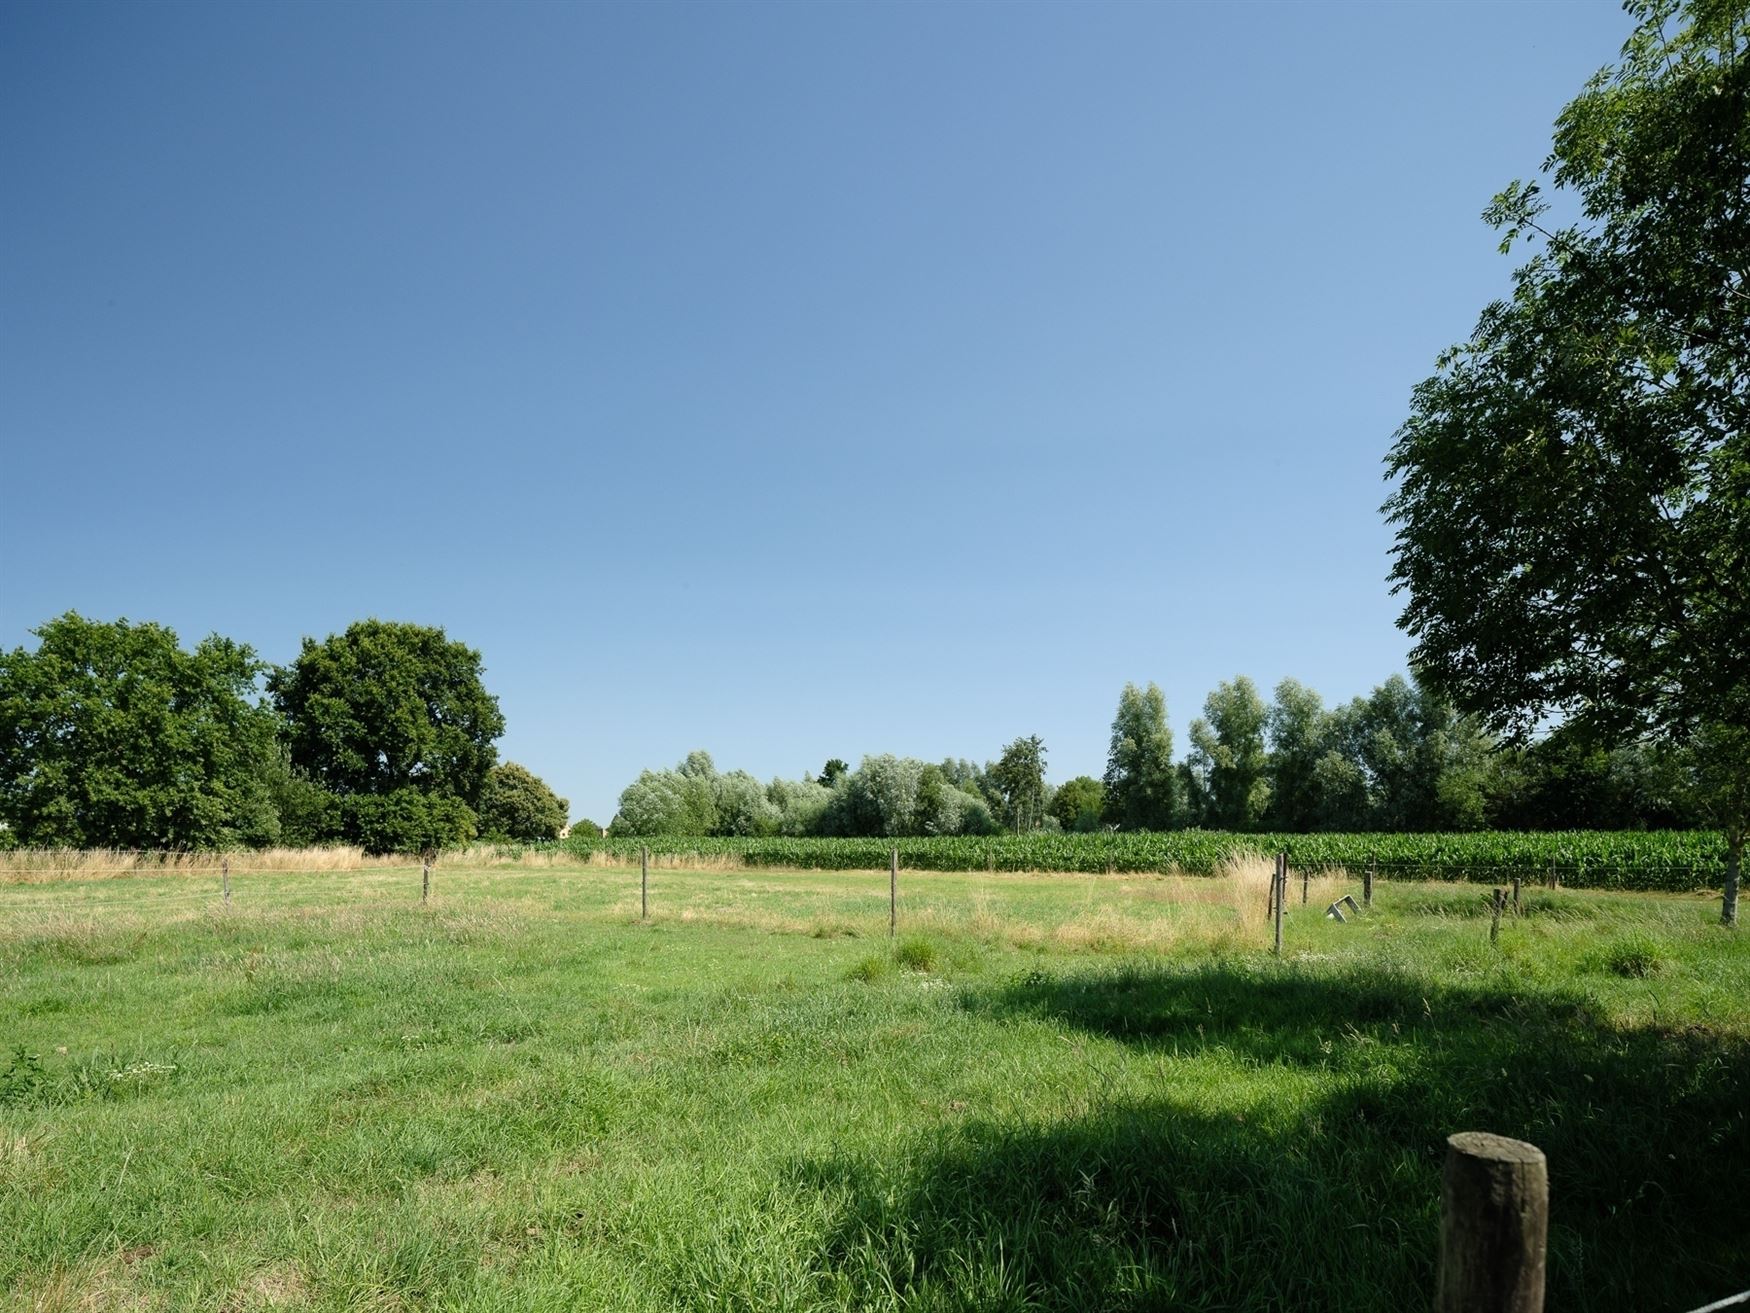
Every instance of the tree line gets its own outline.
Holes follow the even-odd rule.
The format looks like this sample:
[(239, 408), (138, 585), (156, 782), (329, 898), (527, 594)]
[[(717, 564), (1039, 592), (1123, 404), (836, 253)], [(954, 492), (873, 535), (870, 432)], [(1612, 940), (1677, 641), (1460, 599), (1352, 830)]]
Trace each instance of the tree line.
[[(371, 852), (428, 852), (480, 837), (523, 841), (556, 838), (566, 827), (567, 802), (521, 765), (497, 760), (504, 716), (484, 684), (480, 653), (430, 627), (365, 619), (321, 640), (306, 637), (292, 662), (273, 666), (247, 646), (214, 634), (185, 650), (172, 630), (154, 623), (95, 622), (70, 612), (37, 629), (38, 648), (0, 653), (0, 845), (187, 849), (354, 843)], [(1219, 684), (1189, 727), (1189, 751), (1179, 760), (1158, 686), (1125, 685), (1112, 722), (1105, 775), (1047, 784), (1045, 742), (1018, 736), (992, 761), (866, 755), (855, 769), (835, 758), (815, 776), (762, 782), (743, 770), (719, 772), (709, 754), (696, 751), (671, 770), (645, 771), (622, 792), (612, 829), (621, 834), (894, 836), (1070, 830), (1392, 831), (1697, 827), (1712, 819), (1698, 800), (1693, 756), (1683, 745), (1636, 743), (1607, 749), (1563, 730), (1521, 747), (1505, 742), (1418, 680), (1394, 675), (1366, 696), (1331, 707), (1298, 680), (1282, 680), (1267, 703), (1249, 677)]]
[(370, 619), (320, 641), (305, 637), (298, 656), (285, 666), (264, 662), (249, 646), (214, 634), (185, 650), (171, 629), (154, 623), (96, 622), (70, 612), (36, 629), (38, 648), (0, 652), (0, 846), (187, 850), (352, 843), (374, 853), (433, 851), (478, 837), (521, 839), (556, 838), (566, 824), (567, 802), (521, 765), (499, 762), (495, 743), (506, 727), (497, 700), (485, 688), (480, 654), (431, 627)]
[(840, 836), (848, 837), (977, 834), (1044, 829), (1158, 831), (1187, 828), (1287, 832), (1621, 829), (1690, 828), (1708, 820), (1696, 793), (1694, 760), (1682, 749), (1637, 743), (1608, 748), (1561, 730), (1523, 747), (1503, 741), (1418, 680), (1394, 675), (1365, 696), (1331, 707), (1297, 679), (1284, 679), (1267, 703), (1248, 676), (1221, 683), (1189, 726), (1190, 750), (1178, 760), (1160, 687), (1125, 685), (1112, 722), (1105, 775), (1076, 777), (1054, 787), (1045, 781), (1046, 746), (1038, 736), (1017, 738), (989, 763), (951, 757), (938, 763), (888, 754), (865, 756), (855, 770), (836, 757), (817, 776), (762, 782), (746, 771), (719, 772), (709, 753), (696, 750), (671, 770), (646, 770), (622, 792), (611, 831), (629, 835)]
[(1045, 745), (1036, 737), (1015, 740), (994, 764), (951, 759), (938, 764), (889, 754), (865, 756), (855, 770), (840, 758), (828, 761), (819, 776), (763, 783), (746, 771), (717, 772), (709, 752), (693, 751), (672, 770), (645, 771), (622, 792), (611, 828), (615, 834), (751, 836), (981, 834), (1038, 827), (1052, 793), (1044, 781)]

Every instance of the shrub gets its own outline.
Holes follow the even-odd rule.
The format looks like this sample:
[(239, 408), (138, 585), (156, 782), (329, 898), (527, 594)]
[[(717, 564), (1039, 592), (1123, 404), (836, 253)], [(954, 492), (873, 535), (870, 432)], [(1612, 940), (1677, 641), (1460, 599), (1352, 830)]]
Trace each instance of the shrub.
[(428, 796), (411, 789), (401, 789), (385, 795), (356, 795), (342, 800), (342, 814), (347, 840), (358, 844), (369, 855), (433, 853), (471, 841), (477, 834), (475, 813), (458, 798)]

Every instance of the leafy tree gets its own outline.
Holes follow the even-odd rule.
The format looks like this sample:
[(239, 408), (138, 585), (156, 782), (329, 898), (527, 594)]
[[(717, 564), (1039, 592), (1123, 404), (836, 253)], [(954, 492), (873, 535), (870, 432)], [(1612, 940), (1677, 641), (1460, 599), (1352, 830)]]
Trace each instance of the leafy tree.
[(711, 781), (716, 778), (717, 773), (711, 753), (703, 750), (693, 750), (676, 768), (678, 774), (690, 778)]
[[(1179, 807), (1178, 776), (1172, 761), (1172, 736), (1166, 720), (1165, 698), (1158, 686), (1151, 682), (1144, 691), (1128, 682), (1123, 689), (1112, 726), (1104, 786), (1104, 814), (1112, 822), (1130, 830), (1165, 830), (1175, 823)], [(1067, 828), (1075, 828), (1072, 820), (1059, 816)]]
[(958, 805), (958, 829), (940, 831), (972, 835), (989, 835), (999, 833), (1001, 829), (985, 797), (954, 787), (949, 797), (949, 802)]
[(840, 777), (846, 774), (850, 770), (847, 762), (837, 758), (832, 758), (826, 762), (822, 772), (817, 781), (822, 787), (832, 788)]
[(568, 837), (598, 838), (602, 836), (602, 827), (589, 818), (579, 818), (571, 822), (568, 831)]
[(804, 836), (820, 833), (823, 815), (833, 795), (833, 790), (813, 779), (791, 780), (774, 779), (767, 787), (766, 796), (778, 813), (777, 833), (788, 836)]
[(340, 799), (292, 768), (284, 747), (277, 747), (264, 769), (263, 782), (278, 820), (276, 843), (289, 847), (308, 847), (340, 842), (345, 836)]
[[(1394, 674), (1370, 694), (1330, 713), (1325, 739), (1329, 749), (1355, 768), (1340, 772), (1327, 765), (1322, 777), (1331, 788), (1351, 791), (1347, 799), (1320, 800), (1320, 812), (1352, 819), (1361, 805), (1362, 828), (1398, 831), (1473, 829), (1484, 825), (1490, 804), (1492, 742), (1473, 719), (1459, 715), (1450, 702), (1429, 686)], [(1364, 806), (1351, 790), (1358, 779), (1365, 795)]]
[(951, 783), (941, 765), (929, 764), (922, 767), (913, 819), (910, 832), (922, 835), (985, 834), (996, 829), (988, 805), (981, 796), (962, 789)]
[(38, 648), (0, 653), (0, 816), (18, 844), (184, 849), (272, 843), (280, 836), (268, 778), (276, 757), (273, 715), (252, 699), (263, 666), (250, 648), (213, 634), (185, 652), (172, 630), (155, 624), (100, 623), (69, 612), (35, 630)]
[(613, 832), (634, 835), (709, 835), (716, 831), (718, 824), (715, 771), (708, 754), (695, 751), (673, 771), (645, 771), (620, 795), (618, 812), (612, 823)]
[(1102, 782), (1087, 776), (1078, 776), (1068, 781), (1056, 790), (1051, 800), (1050, 811), (1064, 830), (1084, 833), (1096, 831), (1101, 823), (1106, 792)]
[(918, 792), (925, 764), (917, 759), (882, 754), (864, 757), (856, 770), (840, 778), (822, 823), (828, 833), (850, 836), (897, 836), (911, 833), (917, 813)]
[(1397, 531), (1392, 580), (1408, 599), (1400, 623), (1416, 640), (1412, 658), (1423, 675), (1495, 730), (1522, 736), (1555, 717), (1607, 743), (1635, 737), (1689, 747), (1729, 849), (1721, 919), (1733, 924), (1750, 807), (1742, 798), (1750, 720), (1750, 334), (1750, 208), (1744, 200), (1750, 168), (1750, 11), (1742, 0), (1632, 0), (1638, 25), (1615, 68), (1602, 71), (1560, 115), (1545, 172), (1578, 202), (1579, 221), (1552, 228), (1537, 183), (1515, 183), (1496, 198), (1485, 217), (1504, 233), (1503, 252), (1525, 237), (1534, 253), (1515, 273), (1513, 296), (1485, 308), (1469, 341), (1443, 355), (1437, 373), (1418, 386), (1387, 463), (1400, 483), (1385, 508)]
[(446, 638), (443, 629), (371, 619), (358, 622), (320, 642), (306, 637), (294, 662), (269, 674), (268, 688), (283, 718), (292, 767), (337, 795), (383, 795), (408, 790), (477, 805), (496, 757), (494, 742), (505, 729), (497, 700), (484, 689), (480, 653)]
[(778, 833), (783, 814), (768, 798), (766, 789), (755, 777), (744, 771), (734, 771), (714, 777), (714, 799), (717, 818), (713, 833), (730, 836), (762, 836)]
[(1374, 828), (1399, 831), (1440, 828), (1434, 821), (1439, 769), (1436, 750), (1429, 740), (1438, 728), (1427, 723), (1424, 690), (1395, 674), (1355, 708), (1353, 741), (1356, 753), (1370, 779)]
[(444, 849), (465, 844), (477, 835), (475, 812), (458, 798), (431, 795), (410, 787), (383, 794), (356, 794), (340, 799), (342, 826), (349, 837), (372, 855), (403, 854), (434, 855)]
[(948, 758), (939, 764), (945, 779), (956, 788), (967, 794), (982, 799), (988, 808), (994, 811), (1002, 806), (1002, 793), (991, 777), (989, 763), (981, 764), (965, 758)]
[(909, 832), (922, 834), (953, 833), (958, 827), (958, 814), (948, 803), (948, 791), (953, 788), (939, 765), (928, 764), (920, 772), (917, 799)]
[(897, 836), (917, 834), (991, 833), (996, 827), (985, 800), (952, 784), (946, 765), (929, 765), (917, 759), (883, 754), (864, 757), (856, 770), (840, 775), (834, 788), (827, 792), (827, 804), (816, 813), (812, 829), (791, 831), (848, 836)]
[(1366, 777), (1362, 768), (1354, 759), (1335, 749), (1329, 749), (1315, 762), (1313, 786), (1315, 797), (1314, 828), (1327, 831), (1350, 832), (1366, 829), (1373, 823)]
[(1269, 763), (1270, 793), (1269, 824), (1275, 829), (1301, 833), (1318, 828), (1321, 810), (1319, 763), (1329, 749), (1330, 718), (1317, 692), (1291, 678), (1279, 682), (1265, 722), (1270, 749)]
[(480, 831), (488, 838), (521, 841), (556, 839), (566, 823), (568, 803), (525, 767), (515, 763), (505, 763), (492, 767), (482, 792), (479, 819)]
[(1650, 828), (1663, 829), (1696, 828), (1711, 824), (1693, 794), (1691, 764), (1685, 751), (1637, 741), (1609, 749), (1564, 726), (1525, 748), (1502, 753), (1500, 797), (1490, 819), (1497, 827), (1517, 830)]
[(1016, 739), (1006, 746), (999, 760), (989, 771), (989, 776), (1001, 794), (1004, 815), (1011, 828), (1020, 833), (1037, 829), (1044, 815), (1046, 798), (1045, 771), (1046, 750), (1042, 739), (1036, 735)]
[(1201, 823), (1218, 828), (1243, 831), (1257, 828), (1265, 816), (1270, 796), (1264, 735), (1267, 710), (1251, 679), (1242, 675), (1231, 682), (1223, 681), (1205, 702), (1205, 717), (1194, 720), (1190, 728), (1192, 746), (1190, 761), (1202, 807)]

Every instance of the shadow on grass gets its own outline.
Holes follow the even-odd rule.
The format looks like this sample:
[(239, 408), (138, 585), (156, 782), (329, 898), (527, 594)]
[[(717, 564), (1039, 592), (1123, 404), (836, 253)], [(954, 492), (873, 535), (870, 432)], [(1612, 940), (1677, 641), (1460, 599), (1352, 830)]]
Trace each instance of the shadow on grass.
[[(1023, 1126), (965, 1123), (898, 1166), (846, 1157), (802, 1165), (796, 1183), (841, 1201), (821, 1267), (857, 1305), (952, 1309), (1407, 1309), (1431, 1301), (1444, 1136), (1458, 1129), (1487, 1129), (1535, 1141), (1550, 1155), (1553, 1208), (1549, 1307), (1562, 1310), (1688, 1309), (1750, 1285), (1743, 1207), (1750, 1165), (1746, 1110), (1750, 1054), (1742, 1040), (1697, 1029), (1619, 1031), (1591, 1014), (1580, 998), (1429, 981), (1377, 970), (1306, 972), (1268, 962), (1030, 977), (965, 998), (969, 1010), (996, 1018), (1031, 1019), (1119, 1040), (1163, 1057), (1159, 1095), (1052, 1111)], [(1258, 1093), (1252, 1106), (1213, 1090), (1230, 1076)]]

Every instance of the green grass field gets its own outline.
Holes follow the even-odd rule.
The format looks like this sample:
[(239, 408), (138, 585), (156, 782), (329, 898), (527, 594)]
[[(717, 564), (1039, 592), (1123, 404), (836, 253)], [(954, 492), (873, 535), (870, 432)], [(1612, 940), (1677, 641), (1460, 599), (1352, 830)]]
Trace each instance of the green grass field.
[(1290, 907), (1284, 959), (1268, 953), (1262, 870), (1222, 878), (905, 874), (897, 949), (888, 948), (886, 873), (653, 870), (651, 924), (639, 924), (637, 872), (596, 867), (436, 871), (432, 904), (420, 907), (418, 869), (235, 875), (229, 909), (205, 877), (98, 879), (0, 887), (0, 1309), (1281, 1309), (1404, 1310), (1431, 1300), (1443, 1137), (1456, 1129), (1494, 1129), (1544, 1146), (1552, 1176), (1551, 1309), (1682, 1311), (1750, 1285), (1750, 941), (1717, 925), (1717, 904), (1700, 898), (1534, 891), (1491, 949), (1481, 892), (1472, 886), (1381, 884), (1374, 914), (1345, 926), (1319, 918), (1341, 880), (1314, 880), (1312, 907)]

